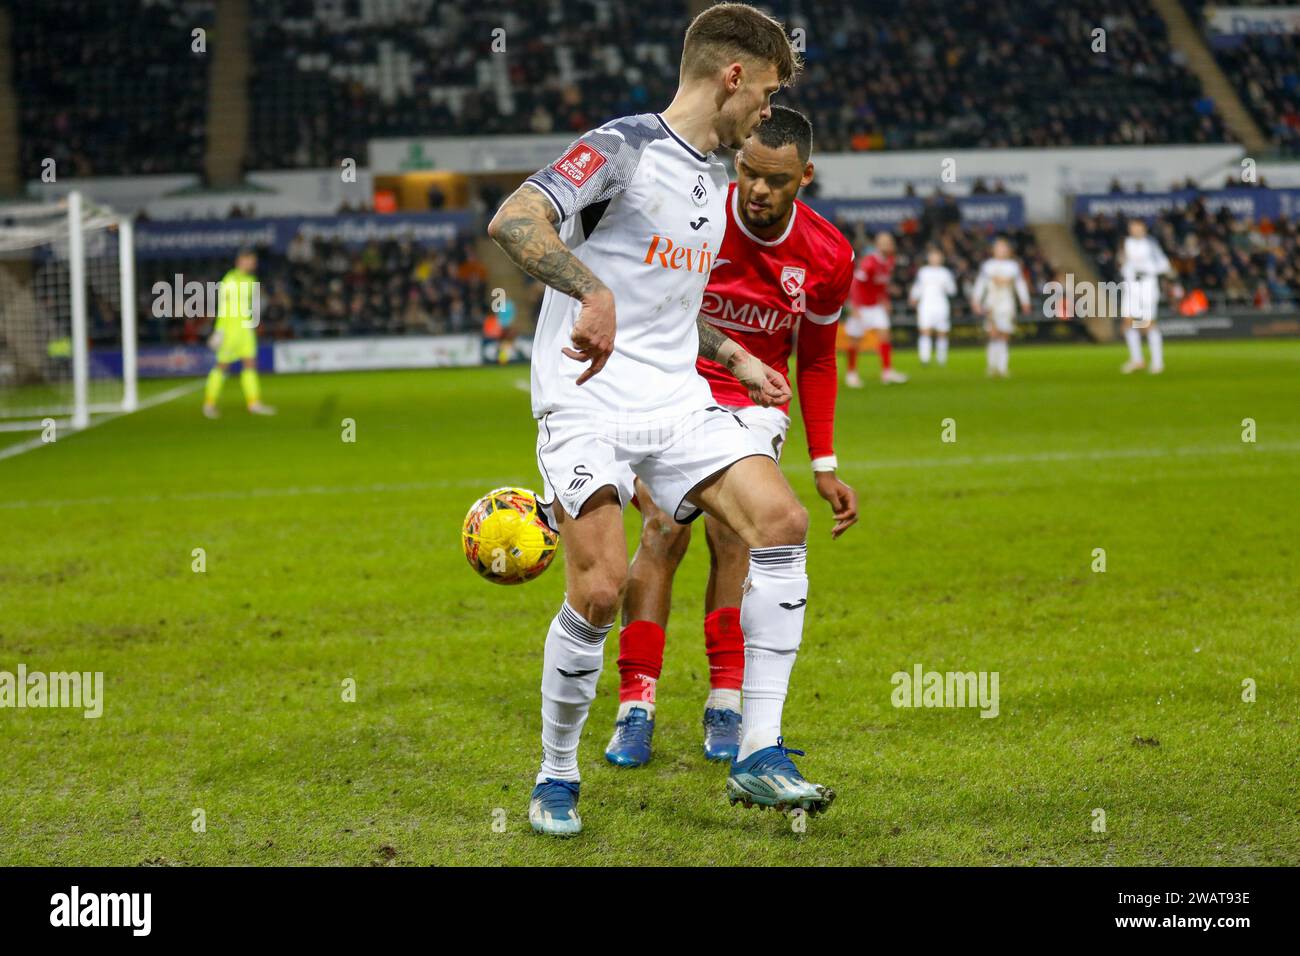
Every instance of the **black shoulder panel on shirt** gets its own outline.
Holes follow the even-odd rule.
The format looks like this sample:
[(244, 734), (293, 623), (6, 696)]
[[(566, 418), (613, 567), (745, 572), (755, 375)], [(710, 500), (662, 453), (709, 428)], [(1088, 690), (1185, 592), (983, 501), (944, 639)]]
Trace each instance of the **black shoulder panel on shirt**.
[(611, 200), (606, 199), (584, 207), (580, 213), (584, 239), (589, 238), (603, 216)]

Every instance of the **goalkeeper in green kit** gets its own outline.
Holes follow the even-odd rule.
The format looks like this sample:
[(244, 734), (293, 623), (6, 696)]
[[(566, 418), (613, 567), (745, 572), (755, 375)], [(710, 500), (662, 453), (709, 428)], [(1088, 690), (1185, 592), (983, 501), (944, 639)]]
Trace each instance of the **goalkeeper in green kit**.
[(241, 364), (240, 381), (248, 412), (260, 415), (274, 415), (276, 410), (260, 401), (260, 385), (256, 368), (257, 348), (255, 329), (260, 309), (256, 277), (257, 257), (253, 250), (243, 249), (237, 254), (235, 267), (225, 274), (220, 283), (216, 323), (208, 344), (216, 353), (216, 364), (209, 373), (205, 390), (204, 415), (209, 418), (218, 418), (217, 401), (230, 366), (237, 361)]

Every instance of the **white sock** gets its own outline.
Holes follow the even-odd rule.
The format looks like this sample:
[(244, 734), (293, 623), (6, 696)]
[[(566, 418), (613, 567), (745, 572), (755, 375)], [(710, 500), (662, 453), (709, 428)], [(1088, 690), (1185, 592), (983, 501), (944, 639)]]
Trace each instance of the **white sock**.
[(1148, 329), (1147, 340), (1151, 355), (1151, 366), (1154, 370), (1163, 368), (1163, 358), (1162, 335), (1158, 328), (1153, 325)]
[(801, 640), (808, 590), (806, 567), (806, 544), (752, 549), (749, 574), (741, 605), (741, 624), (745, 639), (745, 668), (743, 682), (742, 740), (737, 758), (743, 760), (755, 751), (776, 744), (781, 734), (781, 717), (790, 677)]
[(536, 780), (539, 784), (547, 777), (576, 781), (580, 778), (577, 762), (577, 750), (582, 728), (595, 695), (597, 683), (603, 663), (603, 650), (605, 638), (612, 625), (596, 626), (583, 619), (566, 601), (551, 623), (545, 643), (542, 683), (542, 734), (543, 760)]
[(737, 713), (741, 712), (741, 691), (733, 689), (711, 689), (705, 704), (705, 709), (716, 709), (729, 710)]
[(998, 340), (990, 339), (986, 346), (986, 360), (987, 368), (991, 371), (998, 371), (997, 352)]
[(652, 702), (637, 700), (621, 701), (617, 714), (616, 719), (620, 721), (626, 718), (629, 712), (634, 708), (639, 708), (645, 711), (648, 719), (653, 720), (655, 713), (655, 704)]
[(1009, 370), (1009, 340), (1001, 340), (999, 343), (999, 370), (1005, 375)]
[(941, 366), (946, 365), (948, 354), (948, 339), (946, 335), (937, 337), (936, 343), (936, 357), (937, 363)]
[(1125, 337), (1129, 350), (1131, 362), (1138, 364), (1142, 363), (1143, 359), (1141, 343), (1141, 335), (1138, 329), (1131, 327), (1125, 331)]
[(920, 362), (923, 364), (928, 364), (930, 360), (932, 352), (932, 339), (931, 335), (927, 333), (922, 333), (918, 339), (918, 349)]

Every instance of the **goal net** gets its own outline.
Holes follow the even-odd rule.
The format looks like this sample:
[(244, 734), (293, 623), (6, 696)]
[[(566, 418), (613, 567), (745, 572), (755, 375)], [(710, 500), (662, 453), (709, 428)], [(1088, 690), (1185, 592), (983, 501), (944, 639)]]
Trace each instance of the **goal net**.
[(51, 418), (61, 427), (85, 428), (96, 414), (131, 411), (136, 407), (136, 350), (133, 240), (130, 221), (74, 192), (58, 202), (0, 205), (0, 432), (43, 428)]

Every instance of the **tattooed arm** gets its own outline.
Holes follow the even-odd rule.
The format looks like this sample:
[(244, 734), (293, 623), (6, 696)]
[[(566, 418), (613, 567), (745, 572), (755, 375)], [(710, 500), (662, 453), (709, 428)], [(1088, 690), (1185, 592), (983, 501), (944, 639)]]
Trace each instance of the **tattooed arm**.
[(699, 340), (699, 355), (723, 365), (748, 389), (751, 400), (762, 406), (778, 406), (790, 401), (791, 395), (788, 383), (782, 375), (745, 350), (739, 343), (724, 334), (701, 317), (697, 317), (697, 327)]
[(537, 188), (525, 183), (501, 205), (488, 226), (488, 235), (524, 271), (553, 289), (582, 301), (582, 307), (571, 334), (574, 347), (561, 349), (568, 358), (592, 363), (576, 380), (579, 386), (603, 369), (613, 349), (616, 320), (613, 294), (566, 246), (557, 233), (560, 217), (554, 206)]

